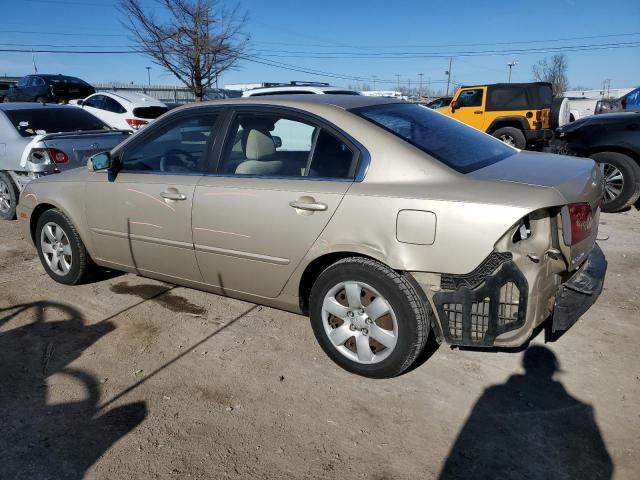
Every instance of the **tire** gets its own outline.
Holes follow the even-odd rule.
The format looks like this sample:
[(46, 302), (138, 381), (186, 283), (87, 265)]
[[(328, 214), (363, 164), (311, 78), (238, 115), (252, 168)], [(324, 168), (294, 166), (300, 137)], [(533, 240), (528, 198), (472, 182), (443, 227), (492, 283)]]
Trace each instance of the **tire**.
[(19, 193), (17, 188), (10, 177), (5, 173), (0, 173), (0, 219), (7, 220), (14, 220), (16, 217), (16, 208), (19, 197)]
[(520, 129), (513, 127), (502, 127), (493, 132), (492, 135), (505, 143), (506, 143), (519, 149), (524, 149), (526, 146), (526, 141), (525, 137), (523, 133)]
[(52, 103), (48, 98), (39, 96), (41, 97), (37, 97), (35, 100), (36, 103)]
[[(83, 243), (76, 229), (67, 216), (57, 209), (52, 209), (44, 212), (38, 219), (34, 238), (42, 265), (49, 276), (60, 284), (75, 285), (82, 283), (89, 275), (93, 264)], [(50, 247), (44, 247), (46, 243)]]
[[(429, 307), (418, 293), (417, 288), (408, 278), (372, 259), (356, 257), (350, 257), (333, 264), (321, 273), (312, 288), (310, 296), (310, 315), (312, 327), (317, 340), (327, 355), (337, 364), (349, 372), (372, 378), (390, 378), (398, 375), (411, 366), (425, 347), (430, 327)], [(367, 314), (372, 315), (373, 319), (368, 319)], [(347, 296), (347, 288), (352, 294)]]
[[(611, 213), (622, 210), (630, 206), (636, 202), (640, 196), (640, 167), (636, 161), (627, 155), (615, 152), (601, 152), (591, 155), (591, 158), (597, 162), (604, 176), (605, 189), (601, 206), (602, 211)], [(621, 176), (620, 180), (617, 178)]]
[(6, 95), (3, 99), (3, 103), (10, 103), (11, 101)]

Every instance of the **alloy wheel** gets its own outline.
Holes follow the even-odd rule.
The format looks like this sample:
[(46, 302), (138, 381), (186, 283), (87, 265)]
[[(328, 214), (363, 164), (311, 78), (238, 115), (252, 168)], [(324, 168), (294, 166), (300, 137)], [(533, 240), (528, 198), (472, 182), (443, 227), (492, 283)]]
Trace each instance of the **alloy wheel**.
[(599, 163), (600, 168), (603, 175), (604, 185), (603, 200), (606, 202), (610, 202), (618, 198), (622, 192), (624, 185), (624, 177), (620, 169), (613, 165), (608, 163)]
[(322, 305), (322, 317), (325, 333), (337, 351), (350, 360), (363, 364), (375, 364), (387, 358), (394, 351), (398, 338), (398, 323), (394, 312), (389, 302), (377, 291), (372, 287), (362, 282), (354, 281), (346, 281), (336, 285), (327, 292)]
[(501, 134), (499, 138), (502, 142), (508, 145), (515, 147), (516, 144), (513, 136), (506, 134)]
[(6, 213), (10, 211), (12, 207), (11, 202), (11, 197), (9, 187), (3, 180), (0, 180), (0, 212)]
[(73, 258), (70, 242), (67, 235), (59, 225), (53, 222), (48, 222), (42, 227), (40, 238), (40, 247), (45, 261), (47, 265), (56, 275), (63, 276), (67, 275), (71, 269)]

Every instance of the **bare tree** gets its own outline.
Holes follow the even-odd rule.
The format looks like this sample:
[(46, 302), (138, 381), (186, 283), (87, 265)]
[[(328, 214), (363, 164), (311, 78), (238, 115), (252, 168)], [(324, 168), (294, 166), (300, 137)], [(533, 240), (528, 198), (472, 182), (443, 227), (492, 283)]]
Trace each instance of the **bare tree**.
[(217, 0), (154, 0), (162, 10), (162, 20), (158, 20), (153, 10), (145, 11), (139, 0), (120, 0), (120, 9), (125, 17), (123, 23), (143, 52), (150, 56), (154, 62), (172, 73), (193, 92), (198, 100), (202, 100), (206, 89), (217, 83), (220, 74), (235, 67), (248, 48), (249, 37), (242, 31), (247, 21), (247, 13), (241, 13), (237, 5), (231, 9), (226, 8)]
[(568, 63), (565, 54), (557, 54), (552, 56), (549, 60), (543, 59), (534, 64), (532, 68), (532, 75), (536, 81), (542, 81), (551, 83), (552, 85), (554, 95), (558, 95), (569, 89), (569, 82), (567, 74)]

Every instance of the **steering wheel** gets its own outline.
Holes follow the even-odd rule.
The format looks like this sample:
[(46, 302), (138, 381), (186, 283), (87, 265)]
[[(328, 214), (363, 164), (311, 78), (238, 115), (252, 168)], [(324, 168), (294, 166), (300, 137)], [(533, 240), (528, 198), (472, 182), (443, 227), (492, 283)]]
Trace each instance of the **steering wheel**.
[(163, 154), (160, 160), (160, 172), (192, 172), (197, 169), (197, 162), (191, 153), (180, 149), (171, 149)]

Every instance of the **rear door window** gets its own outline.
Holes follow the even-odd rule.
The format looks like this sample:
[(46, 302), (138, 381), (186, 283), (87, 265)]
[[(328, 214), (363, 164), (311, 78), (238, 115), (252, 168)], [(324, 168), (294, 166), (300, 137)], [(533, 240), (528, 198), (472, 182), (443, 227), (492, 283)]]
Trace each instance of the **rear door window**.
[(496, 110), (525, 110), (530, 108), (530, 102), (527, 97), (527, 92), (525, 88), (511, 87), (489, 87), (487, 105)]
[(119, 102), (112, 98), (104, 95), (104, 102), (101, 108), (112, 113), (121, 114), (126, 112), (126, 110)]

